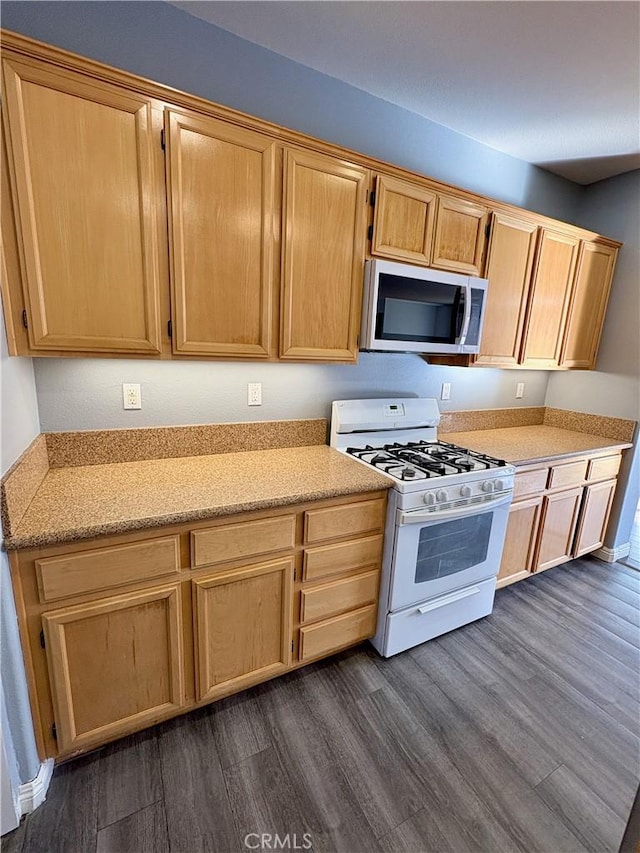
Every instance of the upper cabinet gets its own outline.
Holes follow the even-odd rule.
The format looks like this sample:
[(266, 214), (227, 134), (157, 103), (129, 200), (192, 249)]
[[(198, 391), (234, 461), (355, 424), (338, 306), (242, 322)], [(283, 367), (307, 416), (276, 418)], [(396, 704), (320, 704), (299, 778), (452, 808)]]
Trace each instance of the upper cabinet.
[(590, 369), (594, 368), (603, 325), (605, 312), (610, 290), (617, 253), (616, 247), (595, 241), (581, 243), (574, 285), (570, 301), (566, 332), (564, 338), (560, 366), (568, 368)]
[(541, 369), (594, 367), (619, 243), (597, 235), (400, 169), (11, 33), (3, 33), (1, 256), (3, 310), (10, 354), (239, 359), (354, 363), (357, 359), (365, 256), (369, 255), (489, 279), (481, 353), (457, 358), (456, 363)]
[(155, 115), (150, 100), (114, 86), (95, 84), (88, 76), (65, 73), (12, 58), (3, 60), (5, 140), (9, 154), (17, 231), (21, 237), (20, 262), (24, 304), (23, 322), (28, 328), (29, 344), (35, 351), (159, 354), (161, 317), (158, 197), (163, 193), (162, 165), (155, 160), (152, 140)]
[(486, 238), (486, 229), (489, 208), (460, 197), (436, 192), (419, 183), (412, 183), (380, 174), (376, 180), (374, 219), (371, 240), (371, 255), (473, 275), (480, 275)]
[(568, 306), (577, 258), (579, 242), (577, 237), (541, 228), (531, 286), (521, 362), (525, 368), (536, 369), (554, 368), (559, 365)]
[(212, 118), (168, 110), (165, 117), (166, 161), (169, 212), (174, 352), (181, 354), (267, 358), (272, 352), (272, 329), (278, 225), (274, 220), (277, 203), (276, 180), (276, 144), (272, 138)]
[(355, 361), (357, 357), (357, 338), (360, 326), (366, 223), (367, 170), (324, 155), (289, 149), (285, 151), (283, 241), (281, 297), (281, 358), (329, 361)]

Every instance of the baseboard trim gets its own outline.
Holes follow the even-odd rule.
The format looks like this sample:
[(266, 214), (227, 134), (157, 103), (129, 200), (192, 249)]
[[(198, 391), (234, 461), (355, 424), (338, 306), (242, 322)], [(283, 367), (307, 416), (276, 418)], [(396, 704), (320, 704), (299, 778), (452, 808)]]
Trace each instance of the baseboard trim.
[(41, 763), (37, 776), (31, 781), (24, 783), (19, 786), (19, 799), (21, 814), (24, 815), (32, 812), (40, 805), (44, 802), (53, 772), (54, 766), (54, 759), (48, 759)]
[(631, 547), (631, 543), (630, 542), (617, 546), (612, 549), (604, 546), (593, 552), (592, 555), (606, 562), (613, 563), (629, 555)]

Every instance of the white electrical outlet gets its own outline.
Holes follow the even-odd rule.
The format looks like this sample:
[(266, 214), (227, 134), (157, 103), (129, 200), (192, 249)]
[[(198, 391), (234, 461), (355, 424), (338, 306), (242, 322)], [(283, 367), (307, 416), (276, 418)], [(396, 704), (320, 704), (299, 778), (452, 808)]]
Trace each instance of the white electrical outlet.
[(443, 382), (441, 389), (441, 400), (449, 400), (451, 391), (451, 383)]
[(247, 402), (249, 406), (258, 406), (262, 405), (262, 384), (257, 382), (256, 383), (247, 383)]
[(140, 384), (134, 383), (125, 383), (122, 385), (123, 395), (123, 408), (126, 410), (138, 410), (142, 408), (141, 399), (141, 388)]
[(523, 382), (519, 382), (518, 384), (517, 382), (516, 393), (516, 398), (522, 398), (524, 397), (525, 389), (525, 383)]

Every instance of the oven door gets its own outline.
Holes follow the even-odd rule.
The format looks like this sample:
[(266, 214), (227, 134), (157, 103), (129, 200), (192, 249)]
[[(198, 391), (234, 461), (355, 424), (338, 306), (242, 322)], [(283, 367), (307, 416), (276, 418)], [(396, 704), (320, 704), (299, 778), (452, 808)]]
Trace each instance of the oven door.
[(512, 494), (510, 493), (485, 503), (437, 512), (421, 510), (397, 513), (394, 548), (393, 553), (390, 610), (394, 610), (432, 598), (474, 583), (494, 577), (499, 570)]

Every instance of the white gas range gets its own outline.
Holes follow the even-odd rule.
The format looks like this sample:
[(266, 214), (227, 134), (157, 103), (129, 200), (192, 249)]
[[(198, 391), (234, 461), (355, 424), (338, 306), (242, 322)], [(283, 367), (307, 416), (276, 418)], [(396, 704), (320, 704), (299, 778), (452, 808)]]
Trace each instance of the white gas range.
[(513, 489), (515, 469), (503, 461), (437, 440), (437, 427), (440, 417), (436, 400), (427, 398), (385, 399), (335, 401), (332, 406), (330, 445), (363, 464), (374, 467), (394, 480), (389, 496), (377, 632), (371, 643), (385, 658), (491, 613)]

